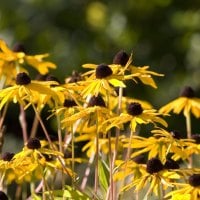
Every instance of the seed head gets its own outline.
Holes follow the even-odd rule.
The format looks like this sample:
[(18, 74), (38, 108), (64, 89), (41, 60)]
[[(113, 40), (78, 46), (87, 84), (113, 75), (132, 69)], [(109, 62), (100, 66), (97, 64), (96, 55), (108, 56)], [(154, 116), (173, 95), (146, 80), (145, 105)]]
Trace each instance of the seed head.
[(96, 96), (92, 96), (89, 101), (88, 106), (89, 107), (98, 106), (102, 107), (106, 107), (105, 101), (103, 99), (100, 95)]
[(114, 64), (118, 64), (124, 66), (125, 66), (129, 59), (129, 55), (124, 51), (122, 50), (120, 51), (114, 56), (113, 61)]
[(136, 116), (142, 114), (143, 110), (141, 104), (136, 102), (131, 102), (133, 103), (128, 104), (127, 109), (128, 114), (133, 115), (131, 116)]
[(102, 79), (107, 77), (111, 75), (112, 75), (112, 71), (110, 67), (108, 65), (104, 64), (101, 64), (97, 66), (96, 71), (96, 78), (98, 79)]
[(147, 172), (151, 174), (156, 173), (162, 170), (163, 170), (163, 165), (159, 159), (157, 158), (153, 158), (147, 161), (147, 169), (146, 167)]
[(200, 174), (194, 174), (190, 176), (189, 179), (189, 184), (194, 187), (196, 187), (200, 186)]
[(35, 138), (31, 138), (31, 140), (30, 138), (27, 144), (27, 147), (30, 149), (37, 149), (41, 148), (41, 144), (39, 139)]
[(195, 93), (193, 89), (189, 86), (185, 86), (187, 87), (184, 87), (180, 94), (180, 96), (184, 97), (191, 98), (195, 97)]
[(3, 152), (2, 159), (5, 161), (11, 161), (15, 154), (10, 152), (5, 152), (4, 154)]
[(19, 73), (18, 73), (16, 77), (16, 84), (19, 85), (29, 85), (27, 84), (31, 83), (31, 79), (28, 75), (27, 73), (23, 72)]

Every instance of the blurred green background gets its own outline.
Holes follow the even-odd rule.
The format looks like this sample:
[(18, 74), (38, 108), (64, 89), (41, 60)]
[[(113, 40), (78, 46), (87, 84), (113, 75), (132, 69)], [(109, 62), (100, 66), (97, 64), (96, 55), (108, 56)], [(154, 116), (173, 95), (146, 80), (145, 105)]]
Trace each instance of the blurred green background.
[(194, 0), (187, 1), (179, 0), (127, 0), (123, 1), (119, 0), (104, 0), (100, 1), (84, 0), (8, 0), (1, 1), (0, 12), (0, 38), (4, 39), (11, 48), (17, 42), (23, 43), (28, 54), (50, 53), (50, 60), (56, 63), (58, 67), (55, 71), (50, 71), (62, 82), (74, 69), (81, 70), (81, 65), (85, 63), (111, 63), (115, 53), (122, 49), (129, 53), (133, 52), (134, 56), (134, 64), (137, 66), (150, 65), (150, 69), (166, 75), (164, 77), (155, 78), (159, 88), (156, 90), (148, 86), (133, 85), (130, 91), (133, 96), (139, 98), (148, 100), (157, 108), (178, 96), (181, 89), (186, 85), (192, 86), (197, 92), (197, 97), (200, 89), (200, 26), (200, 0)]

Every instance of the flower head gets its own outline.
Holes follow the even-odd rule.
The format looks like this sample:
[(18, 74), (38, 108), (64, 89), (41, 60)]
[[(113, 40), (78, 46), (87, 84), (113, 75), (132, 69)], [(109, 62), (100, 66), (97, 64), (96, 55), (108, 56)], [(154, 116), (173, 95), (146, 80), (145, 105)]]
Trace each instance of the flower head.
[(45, 61), (42, 59), (48, 56), (48, 54), (37, 55), (31, 56), (33, 55), (27, 55), (24, 50), (23, 46), (18, 44), (14, 46), (13, 50), (9, 49), (9, 48), (5, 42), (6, 41), (0, 40), (0, 77), (5, 77), (6, 79), (6, 84), (13, 84), (13, 81), (17, 74), (17, 73), (22, 72), (26, 72), (26, 69), (24, 68), (25, 64), (28, 64), (28, 66), (32, 66), (42, 74), (44, 74), (48, 73), (49, 69), (50, 68), (55, 69), (56, 65), (51, 62)]
[(162, 124), (162, 125), (166, 127), (167, 125), (167, 124), (164, 119), (163, 120), (160, 116), (160, 113), (157, 113), (156, 110), (152, 109), (143, 110), (143, 109), (140, 103), (136, 102), (131, 102), (127, 107), (127, 113), (121, 113), (120, 115), (107, 120), (104, 124), (105, 130), (107, 131), (113, 127), (117, 127), (117, 128), (121, 129), (125, 123), (130, 122), (130, 127), (133, 132), (135, 132), (137, 124), (145, 124), (152, 123), (156, 125), (156, 123)]
[(195, 97), (195, 95), (194, 91), (191, 87), (187, 86), (181, 91), (179, 98), (178, 96), (178, 98), (174, 100), (162, 107), (159, 111), (162, 113), (169, 113), (172, 111), (176, 114), (178, 114), (183, 111), (184, 116), (189, 116), (190, 112), (191, 113), (197, 118), (199, 118), (200, 116), (200, 98)]

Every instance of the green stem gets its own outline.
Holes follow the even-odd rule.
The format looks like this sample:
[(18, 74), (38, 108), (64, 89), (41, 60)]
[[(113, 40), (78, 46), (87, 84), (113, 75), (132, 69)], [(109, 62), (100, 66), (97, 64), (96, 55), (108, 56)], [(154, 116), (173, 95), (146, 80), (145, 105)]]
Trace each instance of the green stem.
[(96, 158), (95, 173), (95, 179), (94, 190), (95, 194), (97, 194), (98, 188), (99, 179), (98, 174), (99, 174), (98, 170), (99, 166), (98, 161), (99, 163), (99, 140), (98, 125), (98, 113), (96, 110)]
[(20, 105), (20, 112), (19, 119), (22, 130), (24, 144), (26, 144), (26, 143), (28, 140), (27, 125), (26, 118), (26, 114), (24, 109), (22, 105)]
[[(185, 115), (186, 120), (186, 124), (187, 136), (188, 139), (191, 139), (192, 134), (191, 121), (191, 116), (189, 112), (188, 115)], [(189, 160), (188, 167), (191, 168), (192, 168), (193, 164), (192, 154), (189, 158)]]
[(111, 141), (112, 143), (111, 138), (111, 134), (109, 131), (108, 135), (109, 145), (109, 156), (110, 170), (110, 196), (109, 194), (110, 198), (108, 199), (113, 200), (114, 200), (114, 189), (113, 174), (113, 159), (112, 154)]
[(37, 129), (38, 129), (39, 121), (36, 115), (35, 114), (34, 118), (31, 130), (30, 134), (30, 138), (32, 138), (36, 137)]
[[(134, 133), (131, 129), (131, 133), (130, 134), (128, 147), (125, 158), (125, 165), (124, 172), (124, 176), (126, 176), (127, 172), (127, 168), (129, 157), (130, 159), (131, 149), (131, 143), (132, 137)], [(124, 187), (125, 183), (125, 177), (122, 182), (122, 187)], [(124, 193), (123, 191), (120, 195), (120, 199), (119, 197), (120, 200), (121, 198), (124, 199), (122, 198)]]
[(71, 128), (72, 132), (71, 130), (72, 134), (72, 140), (71, 138), (72, 147), (72, 174), (73, 172), (72, 179), (72, 188), (74, 188), (75, 184), (75, 172), (74, 174), (75, 170), (75, 161), (74, 163), (75, 156), (75, 152), (74, 141), (74, 137), (73, 124)]
[[(115, 146), (115, 150), (113, 154), (112, 165), (112, 169), (114, 169), (115, 163), (115, 161), (117, 157), (118, 148), (119, 140), (120, 133), (120, 129), (116, 128)], [(118, 104), (117, 113), (119, 116), (121, 112), (122, 102), (123, 93), (123, 89), (121, 86), (119, 89)], [(116, 193), (116, 184), (117, 183), (113, 182), (113, 199), (119, 198), (118, 197)]]

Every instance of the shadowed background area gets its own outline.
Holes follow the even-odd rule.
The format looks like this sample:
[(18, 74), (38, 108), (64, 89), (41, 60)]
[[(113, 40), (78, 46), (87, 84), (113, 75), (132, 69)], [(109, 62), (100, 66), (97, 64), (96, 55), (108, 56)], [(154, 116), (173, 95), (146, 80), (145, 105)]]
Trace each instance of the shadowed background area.
[(148, 0), (131, 1), (107, 0), (98, 1), (86, 0), (53, 0), (49, 1), (43, 0), (7, 0), (1, 2), (0, 13), (0, 38), (4, 39), (11, 49), (18, 42), (23, 43), (28, 54), (50, 53), (50, 60), (56, 63), (58, 68), (50, 73), (54, 74), (62, 82), (74, 70), (82, 70), (81, 65), (85, 63), (111, 63), (115, 53), (122, 49), (129, 53), (133, 52), (134, 64), (137, 66), (150, 65), (150, 69), (157, 72), (165, 74), (165, 77), (154, 78), (158, 85), (158, 90), (139, 84), (128, 89), (131, 96), (147, 100), (158, 108), (179, 95), (179, 93), (183, 86), (188, 85), (192, 86), (197, 92), (197, 97), (199, 92), (200, 60), (200, 0), (185, 1), (179, 0), (152, 0), (150, 4)]

